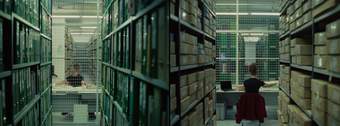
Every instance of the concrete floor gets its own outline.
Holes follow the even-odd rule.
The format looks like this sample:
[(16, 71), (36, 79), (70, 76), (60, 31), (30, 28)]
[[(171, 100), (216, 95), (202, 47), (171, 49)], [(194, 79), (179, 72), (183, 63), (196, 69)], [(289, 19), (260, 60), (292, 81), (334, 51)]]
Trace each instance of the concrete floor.
[[(235, 120), (224, 120), (222, 121), (217, 121), (217, 126), (240, 126), (240, 125), (235, 123)], [(278, 121), (276, 120), (264, 120), (266, 121), (262, 124), (260, 125), (263, 126), (276, 126), (278, 125)]]

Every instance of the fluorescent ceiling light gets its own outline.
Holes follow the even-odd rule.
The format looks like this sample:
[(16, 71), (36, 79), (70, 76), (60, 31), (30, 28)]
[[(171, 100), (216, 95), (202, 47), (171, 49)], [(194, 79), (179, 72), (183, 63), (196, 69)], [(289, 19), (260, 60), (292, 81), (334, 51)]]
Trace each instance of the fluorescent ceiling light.
[(73, 15), (53, 15), (52, 18), (98, 18), (96, 17), (101, 18), (103, 17), (101, 16), (87, 16)]
[(265, 16), (278, 16), (281, 14), (279, 13), (267, 13), (257, 12), (245, 13), (241, 12), (243, 13), (216, 13), (216, 15), (223, 15), (221, 16), (226, 15), (224, 16), (233, 15), (250, 15)]
[(88, 26), (84, 26), (79, 28), (86, 29), (95, 29), (98, 28), (94, 26), (92, 27)]
[(80, 16), (72, 15), (53, 15), (52, 18), (80, 18)]
[(253, 12), (249, 14), (252, 15), (261, 15), (268, 16), (266, 15), (271, 16), (279, 16), (281, 14), (279, 13), (261, 13)]
[(244, 41), (247, 42), (258, 42), (260, 39), (260, 37), (244, 37)]
[(216, 13), (216, 15), (249, 15), (249, 13)]
[(91, 35), (96, 33), (70, 33), (73, 35)]
[(96, 17), (101, 18), (101, 16), (100, 16), (81, 16), (81, 18), (98, 18)]

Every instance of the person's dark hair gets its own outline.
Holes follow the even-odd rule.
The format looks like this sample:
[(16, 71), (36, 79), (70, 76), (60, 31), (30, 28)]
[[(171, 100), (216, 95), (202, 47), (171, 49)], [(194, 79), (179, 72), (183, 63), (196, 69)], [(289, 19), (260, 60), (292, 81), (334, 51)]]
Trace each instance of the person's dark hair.
[(257, 73), (257, 68), (255, 63), (253, 63), (248, 66), (248, 71), (249, 71), (251, 75), (256, 75)]
[(78, 64), (74, 64), (73, 67), (74, 69), (79, 70), (80, 69), (80, 65)]

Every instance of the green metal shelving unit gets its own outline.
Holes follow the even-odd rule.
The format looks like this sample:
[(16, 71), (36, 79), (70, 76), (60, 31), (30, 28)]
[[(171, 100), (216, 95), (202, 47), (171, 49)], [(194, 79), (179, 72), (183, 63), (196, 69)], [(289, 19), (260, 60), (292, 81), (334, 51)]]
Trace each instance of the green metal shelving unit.
[[(167, 2), (164, 0), (149, 0), (145, 1), (135, 0), (105, 0), (103, 9), (102, 32), (102, 53), (101, 82), (103, 86), (103, 93), (101, 99), (100, 109), (102, 113), (101, 125), (108, 126), (134, 126), (138, 125), (143, 126), (167, 126), (169, 123), (169, 103), (168, 99), (169, 95), (169, 73), (167, 48), (168, 42), (167, 34), (168, 20), (166, 16), (168, 12)], [(133, 5), (133, 9), (129, 9), (130, 5)]]
[(52, 23), (51, 14), (52, 8), (50, 0), (42, 0), (20, 1), (9, 0), (1, 2), (0, 12), (1, 30), (1, 37), (0, 50), (1, 54), (0, 73), (1, 86), (0, 91), (0, 97), (1, 105), (0, 109), (1, 126), (9, 125), (32, 126), (51, 126), (52, 119), (50, 117), (52, 108), (51, 103), (51, 64), (52, 37), (51, 33)]

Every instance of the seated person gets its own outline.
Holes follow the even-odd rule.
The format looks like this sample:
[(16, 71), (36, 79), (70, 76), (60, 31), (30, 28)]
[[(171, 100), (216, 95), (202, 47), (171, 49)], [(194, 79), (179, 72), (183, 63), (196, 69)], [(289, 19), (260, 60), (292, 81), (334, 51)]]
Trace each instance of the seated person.
[[(80, 73), (80, 66), (79, 64), (75, 64), (74, 66), (73, 64), (73, 69), (71, 70), (72, 72), (70, 76), (66, 77), (66, 79), (65, 83), (73, 87), (76, 87), (85, 86), (84, 78), (83, 77)], [(89, 115), (89, 119), (95, 119), (96, 117), (94, 112), (89, 112), (88, 115)], [(67, 118), (72, 118), (72, 115), (67, 112), (63, 112), (62, 115), (63, 115)]]
[(79, 64), (75, 64), (73, 67), (71, 75), (66, 78), (66, 84), (71, 85), (69, 86), (75, 87), (84, 86), (85, 84), (83, 76), (80, 73), (80, 66)]

